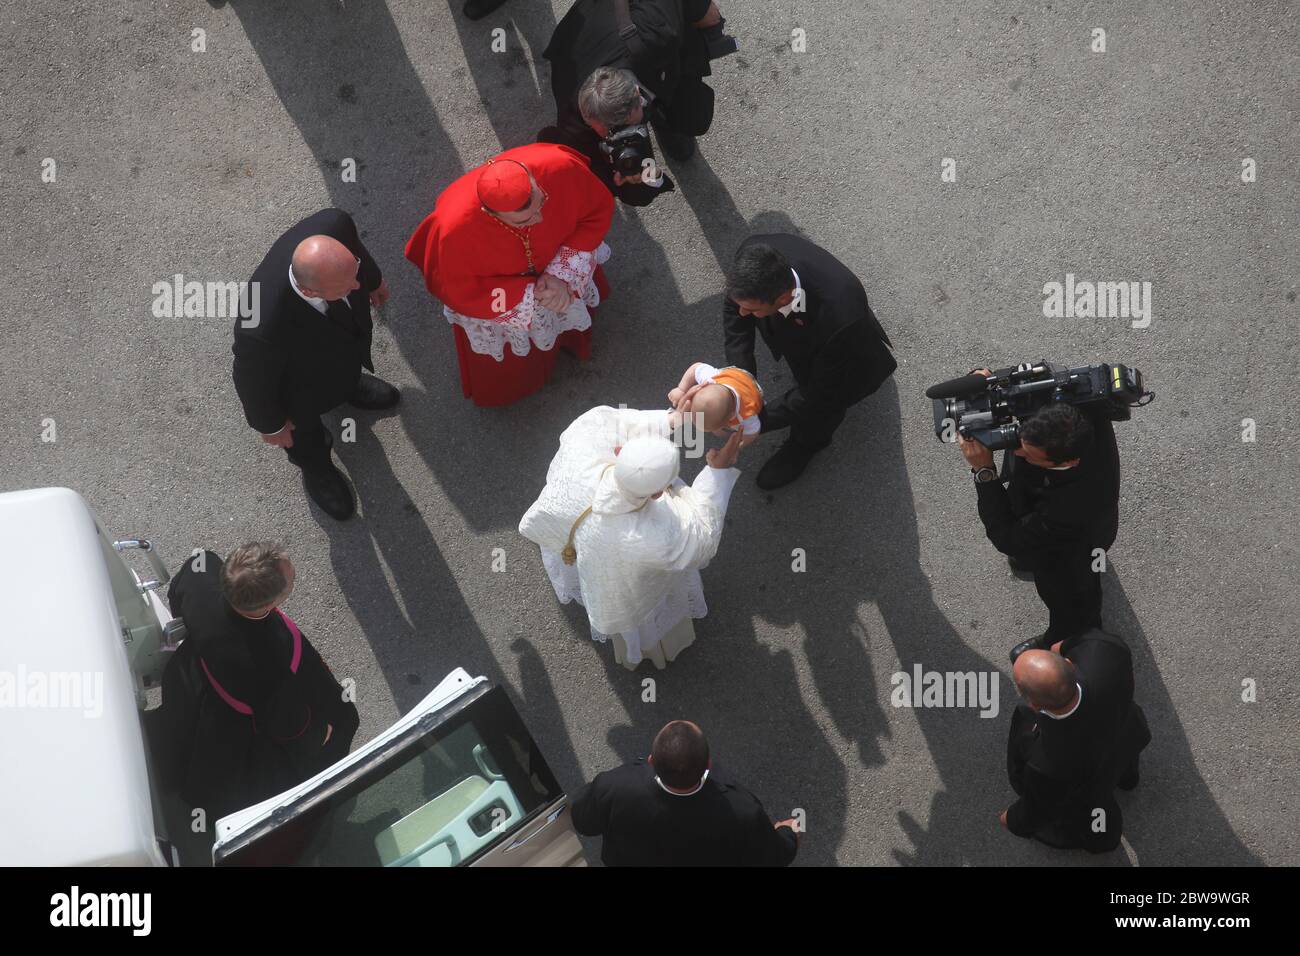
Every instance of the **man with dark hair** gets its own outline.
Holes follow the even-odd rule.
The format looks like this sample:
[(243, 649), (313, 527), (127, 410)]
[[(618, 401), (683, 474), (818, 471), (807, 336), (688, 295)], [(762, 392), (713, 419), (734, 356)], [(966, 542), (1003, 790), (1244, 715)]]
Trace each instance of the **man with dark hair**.
[(1132, 791), (1139, 782), (1139, 753), (1152, 739), (1141, 709), (1134, 701), (1134, 682), (1131, 655), (1123, 639), (1094, 628), (1057, 644), (1052, 650), (1028, 649), (1013, 664), (1013, 679), (1025, 703), (1014, 711), (1008, 742), (1008, 776), (1019, 799), (999, 816), (1005, 828), (1018, 836), (1031, 837), (1058, 848), (1082, 848), (1094, 853), (1112, 850), (1119, 846), (1124, 822), (1113, 792), (1116, 787)]
[(582, 835), (603, 837), (601, 858), (606, 866), (785, 866), (794, 859), (799, 839), (794, 819), (773, 824), (756, 797), (738, 785), (723, 782), (712, 764), (708, 742), (698, 725), (679, 719), (666, 725), (656, 736), (650, 757), (597, 775), (571, 798), (574, 828)]
[(593, 172), (617, 198), (628, 205), (645, 206), (675, 186), (649, 155), (638, 172), (630, 175), (615, 169), (601, 147), (602, 141), (621, 128), (649, 122), (669, 158), (685, 162), (695, 153), (695, 137), (708, 132), (713, 116), (714, 96), (703, 78), (710, 75), (711, 39), (720, 44), (723, 19), (714, 0), (625, 0), (628, 20), (626, 31), (621, 22), (620, 0), (576, 0), (557, 26), (543, 55), (551, 64), (551, 79), (557, 114), (556, 124), (540, 132), (541, 141), (566, 144), (588, 157)]
[(1027, 649), (1044, 649), (1065, 638), (1101, 626), (1103, 556), (1117, 536), (1120, 469), (1113, 424), (1103, 411), (1085, 413), (1065, 402), (1045, 406), (1021, 424), (1019, 448), (1004, 457), (1002, 477), (995, 471), (993, 453), (978, 441), (959, 436), (960, 447), (975, 477), (979, 514), (992, 545), (1009, 557), (1013, 570), (1032, 573), (1039, 596), (1049, 610), (1049, 626), (1041, 636), (1018, 643), (1011, 651), (1012, 662)]
[(358, 711), (300, 629), (280, 608), (292, 592), (296, 573), (284, 549), (268, 542), (253, 542), (234, 549), (223, 562), (214, 552), (204, 551), (187, 560), (169, 584), (168, 601), (173, 614), (184, 622), (187, 636), (165, 668), (162, 684), (165, 728), (161, 759), (165, 780), (192, 807), (205, 809), (210, 820), (265, 799), (307, 779), (346, 756), (359, 725)]
[(332, 518), (344, 521), (356, 508), (351, 488), (331, 459), (333, 440), (320, 415), (344, 403), (360, 409), (379, 410), (395, 407), (400, 397), (397, 388), (362, 370), (372, 370), (372, 306), (383, 306), (390, 292), (378, 266), (359, 237), (354, 220), (344, 211), (326, 208), (292, 227), (277, 240), (252, 276), (251, 287), (258, 291), (259, 313), (235, 320), (233, 379), (248, 424), (260, 434), (263, 442), (283, 448), (292, 463), (301, 468), (307, 495)]
[(848, 268), (823, 249), (796, 235), (754, 235), (742, 242), (728, 276), (723, 311), (726, 361), (759, 378), (754, 349), (756, 333), (761, 335), (776, 360), (785, 359), (797, 384), (784, 395), (767, 399), (760, 415), (761, 435), (789, 427), (789, 438), (757, 474), (757, 485), (770, 491), (796, 480), (818, 450), (828, 446), (849, 407), (875, 392), (896, 368), (889, 338), (873, 313), (861, 282)]

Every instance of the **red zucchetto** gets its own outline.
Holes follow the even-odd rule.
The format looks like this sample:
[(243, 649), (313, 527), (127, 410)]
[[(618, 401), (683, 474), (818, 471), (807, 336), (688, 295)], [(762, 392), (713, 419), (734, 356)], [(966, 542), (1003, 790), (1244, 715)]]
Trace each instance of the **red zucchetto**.
[(518, 212), (529, 204), (532, 194), (532, 186), (527, 169), (520, 162), (508, 161), (493, 161), (484, 167), (477, 180), (477, 194), (480, 202), (489, 209), (496, 212)]

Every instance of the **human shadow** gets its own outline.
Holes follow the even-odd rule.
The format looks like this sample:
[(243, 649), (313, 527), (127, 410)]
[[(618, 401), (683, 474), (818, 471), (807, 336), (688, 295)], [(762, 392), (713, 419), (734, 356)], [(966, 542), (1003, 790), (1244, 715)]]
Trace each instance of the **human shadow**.
[[(420, 509), (396, 477), (384, 447), (370, 427), (372, 419), (356, 416), (355, 442), (335, 441), (335, 453), (349, 474), (361, 501), (360, 516), (341, 523), (322, 515), (318, 519), (329, 540), (330, 559), (338, 585), (369, 644), (400, 713), (409, 711), (450, 671), (461, 666), (475, 676), (484, 675), (501, 684), (503, 677)], [(359, 696), (367, 690), (358, 686)]]
[[(455, 365), (449, 336), (440, 338), (446, 324), (425, 289), (421, 275), (403, 260), (404, 244), (415, 227), (431, 209), (438, 192), (463, 171), (457, 151), (443, 127), (385, 3), (333, 4), (309, 0), (229, 0), (279, 99), (300, 132), (333, 205), (352, 213), (362, 238), (389, 282), (393, 297), (384, 310), (386, 321), (375, 342), (377, 372), (384, 376), (384, 357), (392, 338), (422, 387), (434, 396), (451, 398), (455, 393)], [(355, 162), (355, 178), (346, 175), (346, 160)]]
[[(539, 129), (549, 122), (554, 113), (549, 74), (549, 64), (541, 57), (554, 31), (557, 21), (549, 3), (511, 1), (481, 21), (471, 21), (460, 14), (461, 0), (448, 0), (483, 113), (491, 124), (503, 150), (533, 142)], [(461, 79), (459, 67), (452, 76)]]
[(1201, 776), (1171, 696), (1163, 680), (1153, 650), (1125, 592), (1113, 560), (1103, 580), (1103, 620), (1107, 629), (1125, 638), (1132, 652), (1135, 676), (1135, 697), (1147, 717), (1153, 740), (1141, 756), (1141, 783), (1133, 792), (1117, 794), (1124, 812), (1124, 834), (1142, 865), (1205, 865), (1219, 866), (1260, 865), (1260, 859), (1240, 840)]

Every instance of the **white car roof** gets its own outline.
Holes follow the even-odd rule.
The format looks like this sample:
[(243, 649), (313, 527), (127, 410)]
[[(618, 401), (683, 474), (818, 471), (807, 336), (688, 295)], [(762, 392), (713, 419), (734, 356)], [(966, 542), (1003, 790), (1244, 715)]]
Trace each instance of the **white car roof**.
[(0, 494), (0, 768), (0, 866), (141, 864), (162, 862), (155, 835), (144, 740), (118, 615), (95, 516), (80, 495), (59, 487)]

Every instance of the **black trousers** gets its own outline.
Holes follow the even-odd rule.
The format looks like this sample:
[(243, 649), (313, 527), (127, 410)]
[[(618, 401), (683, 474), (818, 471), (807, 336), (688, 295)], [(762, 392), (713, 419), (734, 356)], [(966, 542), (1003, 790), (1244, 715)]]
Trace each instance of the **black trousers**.
[(285, 450), (290, 462), (305, 470), (310, 470), (331, 466), (330, 457), (334, 437), (325, 426), (319, 415), (300, 415), (294, 419), (293, 446)]
[(1092, 571), (1092, 549), (1078, 548), (1039, 557), (1032, 567), (1036, 590), (1049, 612), (1048, 636), (1052, 643), (1101, 626), (1102, 590), (1100, 573)]
[(790, 404), (790, 397), (801, 390), (797, 387), (790, 390), (782, 401), (778, 402), (772, 410), (775, 414), (769, 414), (769, 406), (765, 405), (760, 415), (763, 434), (790, 428), (789, 441), (810, 451), (822, 449), (831, 443), (833, 434), (845, 419), (848, 410), (846, 406), (810, 401), (802, 397), (795, 404)]

